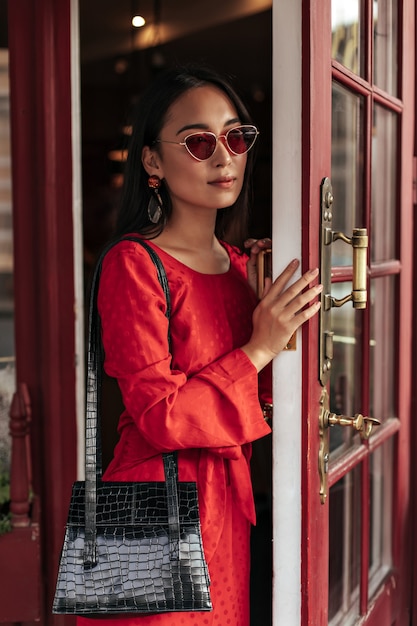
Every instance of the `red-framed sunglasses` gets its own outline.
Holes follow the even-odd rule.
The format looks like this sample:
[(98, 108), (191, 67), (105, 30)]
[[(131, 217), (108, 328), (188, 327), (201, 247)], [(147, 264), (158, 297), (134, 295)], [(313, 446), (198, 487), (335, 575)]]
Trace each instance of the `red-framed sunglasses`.
[(203, 161), (209, 159), (214, 153), (219, 139), (224, 139), (227, 147), (230, 152), (235, 155), (241, 155), (247, 153), (253, 146), (259, 133), (258, 129), (252, 125), (242, 125), (231, 129), (224, 134), (218, 136), (213, 133), (208, 131), (191, 133), (185, 137), (183, 142), (179, 142), (157, 139), (154, 143), (169, 143), (184, 146), (192, 157), (199, 161)]

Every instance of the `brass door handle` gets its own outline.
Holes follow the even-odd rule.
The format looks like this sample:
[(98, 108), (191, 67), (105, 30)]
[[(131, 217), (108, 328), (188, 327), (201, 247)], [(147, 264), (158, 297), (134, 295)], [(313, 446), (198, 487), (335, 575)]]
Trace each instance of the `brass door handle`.
[[(320, 382), (324, 387), (329, 379), (333, 356), (333, 332), (331, 322), (331, 310), (335, 307), (340, 307), (351, 301), (354, 308), (359, 309), (365, 309), (367, 302), (367, 259), (368, 237), (366, 228), (354, 228), (351, 238), (339, 231), (334, 231), (332, 227), (333, 223), (334, 204), (333, 189), (329, 178), (324, 178), (321, 187), (321, 222), (320, 255), (321, 268), (320, 273), (320, 281), (323, 285), (321, 300), (320, 319), (319, 373)], [(331, 279), (332, 265), (331, 243), (340, 240), (352, 246), (352, 260), (353, 272), (351, 293), (342, 298), (338, 299), (331, 295), (332, 283)]]
[(332, 241), (341, 240), (353, 247), (353, 270), (352, 293), (341, 299), (331, 298), (331, 307), (340, 307), (351, 300), (354, 308), (362, 309), (366, 308), (367, 298), (367, 259), (368, 237), (366, 228), (357, 228), (353, 230), (352, 238), (350, 238), (340, 232), (332, 232)]
[(378, 419), (360, 414), (355, 414), (354, 418), (342, 415), (338, 415), (327, 410), (322, 409), (322, 413), (320, 417), (323, 429), (335, 425), (352, 427), (354, 430), (358, 431), (362, 439), (367, 439), (370, 437), (373, 427), (380, 425), (380, 421)]
[(329, 436), (328, 431), (329, 427), (336, 426), (351, 427), (360, 433), (360, 437), (364, 440), (368, 439), (372, 432), (374, 426), (380, 425), (380, 420), (357, 413), (354, 417), (350, 417), (333, 413), (329, 409), (329, 399), (327, 389), (323, 388), (321, 394), (320, 401), (319, 424), (320, 446), (319, 444), (318, 466), (320, 481), (320, 497), (322, 505), (326, 501), (328, 489), (328, 468), (330, 456), (329, 449)]

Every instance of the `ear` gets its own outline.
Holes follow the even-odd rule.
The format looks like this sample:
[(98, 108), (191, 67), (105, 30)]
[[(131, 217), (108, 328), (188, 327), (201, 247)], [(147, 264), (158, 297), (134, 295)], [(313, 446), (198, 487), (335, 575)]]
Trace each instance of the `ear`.
[(148, 175), (157, 175), (161, 180), (164, 176), (163, 175), (162, 164), (159, 156), (157, 152), (153, 150), (148, 146), (144, 146), (142, 152), (142, 163), (144, 168)]

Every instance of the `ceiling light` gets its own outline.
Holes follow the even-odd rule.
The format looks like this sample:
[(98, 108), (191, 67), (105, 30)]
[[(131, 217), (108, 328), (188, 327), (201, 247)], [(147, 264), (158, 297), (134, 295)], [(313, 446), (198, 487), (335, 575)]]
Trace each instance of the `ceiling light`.
[(146, 23), (144, 18), (140, 15), (135, 15), (132, 19), (132, 24), (135, 28), (139, 28), (144, 26), (145, 24)]

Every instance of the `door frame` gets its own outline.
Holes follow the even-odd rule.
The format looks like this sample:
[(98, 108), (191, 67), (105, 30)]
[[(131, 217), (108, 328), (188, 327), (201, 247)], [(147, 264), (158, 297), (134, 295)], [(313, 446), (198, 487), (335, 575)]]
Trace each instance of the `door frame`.
[(74, 254), (74, 207), (80, 212), (80, 186), (75, 187), (73, 162), (77, 128), (74, 124), (73, 69), (71, 54), (74, 43), (74, 13), (78, 0), (10, 0), (8, 4), (10, 73), (15, 309), (16, 383), (27, 383), (32, 406), (32, 438), (33, 488), (41, 502), (41, 550), (42, 568), (39, 572), (43, 591), (41, 623), (46, 626), (74, 622), (72, 618), (50, 615), (72, 482), (76, 479), (77, 430), (76, 417), (80, 402), (77, 396), (77, 384), (84, 359), (80, 351), (80, 341), (75, 338), (83, 318), (82, 303), (79, 299), (79, 285), (75, 290), (75, 276), (82, 280), (80, 249)]
[[(302, 0), (273, 0), (272, 16), (273, 24), (273, 147), (272, 162), (273, 198), (272, 232), (274, 272), (275, 277), (292, 258), (302, 258), (302, 188), (302, 89)], [(301, 512), (302, 422), (301, 418), (302, 356), (304, 337), (297, 332), (297, 350), (281, 353), (273, 364), (274, 381), (273, 454), (273, 624), (301, 624)]]
[[(319, 247), (320, 233), (320, 186), (323, 179), (331, 174), (331, 66), (330, 62), (331, 38), (331, 13), (330, 0), (320, 4), (320, 11), (309, 0), (303, 0), (303, 33), (302, 37), (303, 61), (303, 113), (302, 117), (303, 133), (302, 163), (303, 175), (302, 183), (303, 197), (303, 258), (308, 259), (312, 267), (320, 265)], [(328, 623), (328, 555), (329, 545), (328, 522), (328, 506), (320, 503), (320, 484), (318, 468), (319, 446), (319, 436), (318, 421), (322, 388), (319, 380), (318, 339), (319, 320), (315, 319), (313, 324), (304, 329), (305, 345), (303, 360), (302, 414), (303, 418), (302, 447), (302, 506), (301, 585), (302, 603), (300, 624), (321, 626)]]
[[(308, 181), (319, 181), (330, 173), (330, 131), (325, 138), (322, 133), (328, 119), (315, 85), (328, 84), (330, 101), (331, 69), (323, 63), (312, 65), (311, 48), (315, 41), (315, 54), (324, 55), (325, 42), (313, 36), (314, 21), (329, 24), (328, 35), (331, 39), (330, 16), (317, 11), (305, 0), (274, 0), (273, 9), (273, 206), (273, 247), (275, 276), (292, 257), (302, 259), (302, 271), (319, 265), (318, 223), (320, 188), (312, 189)], [(326, 551), (312, 555), (308, 548), (312, 541), (324, 544), (317, 528), (326, 522), (325, 508), (318, 509), (314, 520), (310, 517), (308, 500), (305, 496), (306, 475), (310, 477), (309, 489), (320, 497), (317, 466), (318, 450), (318, 401), (320, 394), (318, 375), (318, 352), (313, 339), (318, 334), (318, 316), (297, 333), (297, 348), (295, 352), (281, 354), (274, 362), (273, 487), (273, 509), (274, 529), (273, 624), (310, 624), (311, 598), (317, 591), (314, 583), (317, 571), (328, 567)], [(319, 159), (309, 160), (310, 147), (317, 144), (318, 139), (329, 146)], [(306, 234), (314, 231), (314, 223), (318, 234), (311, 242)], [(324, 612), (316, 624), (327, 623)], [(315, 372), (310, 381), (306, 375), (310, 370)]]

